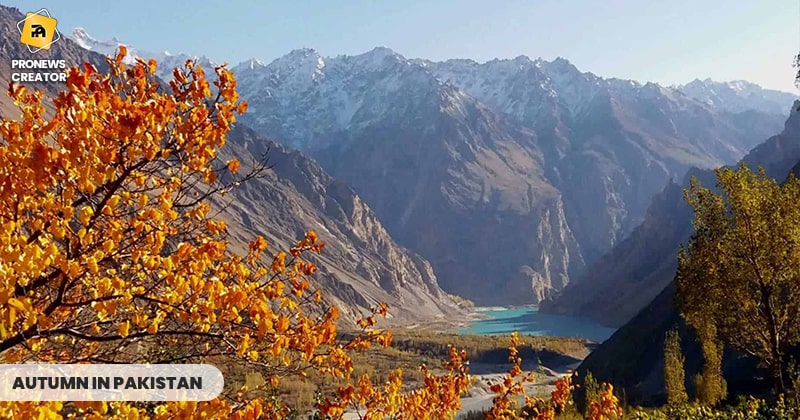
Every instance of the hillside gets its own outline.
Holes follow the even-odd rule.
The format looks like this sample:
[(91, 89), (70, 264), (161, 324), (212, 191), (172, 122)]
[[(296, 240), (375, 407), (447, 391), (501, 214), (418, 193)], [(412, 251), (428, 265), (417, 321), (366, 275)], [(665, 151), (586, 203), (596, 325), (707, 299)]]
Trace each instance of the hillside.
[[(591, 277), (584, 282), (570, 286), (556, 299), (543, 305), (542, 310), (553, 313), (576, 314), (590, 316), (607, 325), (620, 326), (629, 320), (647, 305), (672, 281), (677, 265), (676, 255), (681, 243), (685, 243), (692, 233), (691, 210), (683, 199), (682, 189), (688, 186), (689, 177), (696, 176), (704, 185), (713, 186), (716, 182), (712, 171), (693, 169), (683, 180), (680, 185), (672, 183), (654, 198), (644, 222), (636, 228), (630, 236), (592, 266)], [(769, 175), (778, 178), (784, 178), (800, 157), (800, 116), (795, 103), (782, 133), (772, 137), (752, 150), (742, 160), (752, 167), (763, 166)]]
[(323, 253), (316, 258), (320, 271), (313, 276), (316, 284), (339, 305), (343, 312), (355, 318), (381, 302), (386, 302), (395, 321), (427, 321), (446, 318), (457, 320), (464, 311), (441, 290), (430, 263), (418, 255), (397, 245), (369, 207), (345, 184), (333, 178), (311, 159), (274, 142), (267, 141), (245, 127), (237, 125), (229, 136), (231, 152), (243, 162), (251, 161), (253, 156), (261, 156), (266, 152), (272, 169), (265, 178), (251, 180), (232, 192), (230, 201), (221, 217), (229, 223), (232, 239), (243, 247), (256, 234), (264, 235), (269, 242), (283, 248), (290, 246), (305, 230), (314, 229), (327, 244)]
[[(590, 371), (600, 380), (610, 381), (622, 388), (633, 403), (660, 404), (664, 401), (663, 358), (663, 339), (666, 331), (677, 327), (681, 332), (689, 377), (700, 370), (702, 358), (693, 334), (681, 320), (674, 303), (675, 287), (672, 281), (676, 266), (676, 254), (679, 244), (686, 242), (691, 234), (691, 211), (687, 205), (681, 205), (681, 211), (672, 214), (671, 223), (676, 226), (690, 226), (682, 229), (663, 230), (664, 239), (672, 245), (654, 249), (650, 255), (651, 266), (648, 270), (643, 263), (639, 269), (641, 281), (610, 281), (594, 290), (595, 299), (583, 301), (582, 309), (609, 323), (624, 320), (624, 315), (636, 308), (632, 305), (622, 308), (610, 302), (620, 299), (619, 294), (606, 292), (627, 288), (624, 298), (630, 298), (639, 294), (655, 293), (655, 298), (623, 324), (615, 334), (595, 349), (584, 361), (578, 369), (581, 374)], [(769, 175), (781, 181), (790, 172), (796, 173), (800, 167), (800, 114), (795, 110), (787, 121), (784, 132), (771, 138), (748, 154), (743, 160), (752, 167), (762, 165)], [(731, 351), (726, 351), (723, 363), (723, 371), (730, 392), (762, 393), (771, 386), (764, 372), (758, 370), (753, 360)], [(696, 175), (706, 185), (713, 185), (714, 175), (708, 171), (697, 171)], [(637, 244), (629, 244), (627, 248), (620, 248), (620, 258), (627, 257)], [(660, 229), (655, 225), (641, 235), (653, 235)], [(609, 301), (608, 311), (595, 309)], [(660, 265), (657, 272), (651, 267)], [(636, 273), (630, 269), (623, 273)], [(562, 304), (566, 298), (555, 303)], [(654, 207), (661, 207), (654, 201)], [(642, 242), (639, 247), (647, 247)]]

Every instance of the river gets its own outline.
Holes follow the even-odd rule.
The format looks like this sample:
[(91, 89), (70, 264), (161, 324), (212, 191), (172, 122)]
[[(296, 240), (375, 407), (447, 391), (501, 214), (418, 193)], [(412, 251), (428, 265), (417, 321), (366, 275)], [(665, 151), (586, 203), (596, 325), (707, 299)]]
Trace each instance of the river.
[(584, 338), (598, 342), (602, 342), (611, 336), (616, 329), (604, 326), (586, 317), (547, 314), (539, 313), (537, 307), (529, 306), (527, 307), (503, 308), (477, 308), (478, 313), (489, 318), (474, 320), (470, 326), (459, 331), (458, 334), (498, 335), (507, 335), (515, 331), (521, 334), (533, 335), (575, 337)]

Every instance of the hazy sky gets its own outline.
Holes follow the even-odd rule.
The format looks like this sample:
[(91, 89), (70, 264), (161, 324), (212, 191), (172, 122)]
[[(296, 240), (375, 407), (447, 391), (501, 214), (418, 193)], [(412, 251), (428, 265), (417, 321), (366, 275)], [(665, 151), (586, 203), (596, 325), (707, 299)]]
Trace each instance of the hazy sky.
[(71, 32), (75, 26), (84, 26), (94, 37), (103, 40), (114, 36), (138, 49), (152, 51), (165, 50), (205, 55), (216, 61), (235, 63), (254, 57), (268, 62), (300, 46), (314, 48), (324, 55), (359, 54), (382, 44), (406, 56), (437, 60), (459, 57), (484, 61), (496, 58), (512, 58), (521, 54), (549, 59), (562, 55), (584, 71), (591, 71), (601, 76), (653, 81), (667, 85), (708, 77), (718, 80), (746, 79), (770, 88), (795, 92), (793, 57), (800, 49), (800, 2), (793, 0), (490, 0), (313, 0), (259, 1), (228, 0), (26, 1), (0, 1), (26, 12), (47, 6), (62, 32)]

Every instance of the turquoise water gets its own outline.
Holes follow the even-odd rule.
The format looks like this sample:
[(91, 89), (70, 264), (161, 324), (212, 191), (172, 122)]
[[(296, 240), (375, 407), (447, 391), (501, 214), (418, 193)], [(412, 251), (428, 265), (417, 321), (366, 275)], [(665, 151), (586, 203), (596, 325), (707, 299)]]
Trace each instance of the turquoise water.
[(481, 314), (489, 316), (491, 318), (474, 321), (470, 327), (460, 330), (458, 334), (499, 335), (506, 335), (516, 331), (520, 334), (577, 337), (584, 338), (599, 342), (603, 341), (611, 336), (616, 329), (603, 326), (591, 320), (584, 317), (562, 315), (540, 314), (537, 307), (522, 307), (497, 310), (480, 311)]

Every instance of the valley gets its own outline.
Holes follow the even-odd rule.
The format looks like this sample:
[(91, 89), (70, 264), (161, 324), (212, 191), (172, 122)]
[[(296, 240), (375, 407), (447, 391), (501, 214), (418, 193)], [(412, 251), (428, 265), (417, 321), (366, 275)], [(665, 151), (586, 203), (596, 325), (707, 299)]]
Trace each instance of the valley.
[[(561, 56), (551, 59), (525, 55), (488, 59), (415, 57), (384, 46), (332, 56), (313, 48), (288, 49), (274, 60), (249, 59), (221, 67), (200, 44), (194, 52), (171, 52), (95, 38), (82, 25), (40, 56), (66, 62), (65, 82), (16, 84), (6, 62), (0, 63), (0, 83), (10, 88), (0, 99), (0, 281), (0, 361), (56, 363), (210, 363), (220, 367), (226, 379), (223, 394), (208, 405), (168, 406), (190, 418), (361, 418), (433, 418), (445, 412), (463, 420), (525, 416), (538, 419), (729, 419), (699, 416), (701, 410), (747, 420), (800, 417), (800, 264), (800, 97), (743, 80), (719, 81), (704, 77), (672, 85), (602, 76)], [(22, 10), (0, 5), (0, 57), (16, 59), (31, 53), (16, 37)], [(156, 405), (84, 406), (70, 402), (57, 413), (157, 413)], [(736, 417), (747, 409), (761, 416)]]

